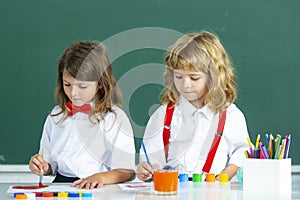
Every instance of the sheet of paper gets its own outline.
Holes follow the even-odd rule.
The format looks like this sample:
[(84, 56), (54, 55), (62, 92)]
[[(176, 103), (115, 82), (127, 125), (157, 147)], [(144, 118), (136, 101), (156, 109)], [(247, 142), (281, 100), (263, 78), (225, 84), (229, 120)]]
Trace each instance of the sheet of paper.
[(8, 188), (7, 193), (11, 193), (24, 192), (24, 193), (29, 192), (69, 192), (86, 191), (99, 192), (103, 192), (104, 190), (103, 188), (95, 189), (90, 190), (80, 189), (77, 187), (71, 187), (70, 184), (50, 184), (49, 187), (42, 188), (38, 189), (32, 189), (34, 190), (28, 189), (13, 189), (13, 185), (12, 185)]
[[(198, 191), (219, 190), (230, 190), (230, 183), (228, 183), (221, 185), (220, 182), (216, 181), (217, 182), (211, 183), (204, 182), (198, 183), (189, 182), (185, 183), (179, 183), (178, 186), (178, 192), (194, 191)], [(141, 182), (143, 183), (128, 183), (118, 184), (121, 189), (124, 190), (132, 190), (136, 191), (141, 190), (150, 189), (153, 187), (153, 183), (147, 183)]]
[(118, 184), (121, 189), (124, 190), (136, 190), (134, 191), (138, 190), (151, 189), (152, 185), (152, 183), (147, 183), (141, 182), (143, 183), (128, 183)]

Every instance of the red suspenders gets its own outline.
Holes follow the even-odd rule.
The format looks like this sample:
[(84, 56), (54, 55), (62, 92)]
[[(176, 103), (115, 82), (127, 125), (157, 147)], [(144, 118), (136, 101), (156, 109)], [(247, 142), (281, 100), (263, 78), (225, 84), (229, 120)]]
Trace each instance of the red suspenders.
[(163, 133), (163, 137), (164, 147), (166, 162), (168, 157), (168, 152), (170, 133), (170, 125), (171, 123), (174, 110), (173, 103), (171, 103), (171, 102), (167, 104), (166, 112), (165, 117)]
[(207, 158), (202, 170), (204, 172), (209, 173), (210, 170), (212, 165), (213, 159), (214, 161), (215, 154), (219, 145), (223, 132), (224, 127), (226, 119), (226, 111), (227, 110), (223, 111), (219, 118), (219, 120), (217, 132), (215, 135), (214, 140), (211, 147)]
[[(222, 112), (219, 119), (217, 132), (215, 135), (215, 137), (207, 157), (206, 161), (202, 170), (204, 172), (209, 173), (210, 170), (218, 147), (222, 136), (225, 123), (226, 119), (226, 110)], [(168, 156), (168, 150), (170, 134), (170, 126), (174, 110), (174, 107), (172, 102), (168, 103), (166, 111), (165, 118), (163, 133), (163, 137), (164, 147), (166, 160), (167, 162)]]

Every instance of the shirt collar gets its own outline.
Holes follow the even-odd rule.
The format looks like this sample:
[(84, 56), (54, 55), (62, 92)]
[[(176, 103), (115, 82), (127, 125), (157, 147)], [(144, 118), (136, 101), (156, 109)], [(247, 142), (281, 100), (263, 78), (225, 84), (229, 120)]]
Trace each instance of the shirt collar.
[(212, 119), (214, 115), (213, 113), (206, 105), (199, 109), (198, 109), (194, 106), (187, 100), (181, 96), (179, 97), (179, 101), (182, 111), (182, 112), (185, 118), (188, 118), (196, 113), (196, 112), (201, 113), (202, 113), (204, 117), (205, 117), (209, 120), (211, 120)]
[(208, 108), (209, 107), (205, 105), (205, 106), (200, 109), (198, 109), (198, 112), (202, 113), (208, 120), (212, 120), (214, 116), (214, 113)]

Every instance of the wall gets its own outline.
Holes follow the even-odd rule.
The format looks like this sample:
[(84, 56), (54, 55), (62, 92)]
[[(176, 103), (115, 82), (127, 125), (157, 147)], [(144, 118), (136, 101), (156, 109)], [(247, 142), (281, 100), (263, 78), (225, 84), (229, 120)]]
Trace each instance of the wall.
[(250, 135), (254, 142), (257, 133), (292, 134), (292, 144), (290, 152), (294, 164), (300, 164), (300, 156), (296, 154), (296, 144), (300, 141), (298, 115), (300, 108), (299, 101), (300, 95), (299, 88), (300, 58), (299, 43), (300, 28), (298, 24), (300, 1), (296, 0), (283, 1), (279, 0), (268, 1), (262, 0), (247, 1), (243, 0), (213, 1), (203, 2), (196, 0), (183, 1), (175, 0), (126, 0), (122, 1), (112, 0), (99, 1), (95, 0), (86, 1), (70, 0), (60, 1), (30, 0), (26, 1), (2, 0), (0, 4), (1, 43), (0, 54), (1, 58), (0, 79), (1, 102), (0, 131), (1, 135), (0, 148), (0, 164), (26, 164), (32, 155), (38, 151), (43, 122), (48, 113), (55, 104), (53, 96), (56, 78), (56, 66), (58, 58), (70, 43), (79, 40), (101, 40), (108, 46), (113, 63), (115, 74), (121, 84), (124, 95), (124, 107), (134, 126), (136, 137), (136, 148), (139, 149), (139, 142), (149, 115), (159, 104), (159, 96), (163, 82), (162, 77), (165, 49), (183, 33), (206, 29), (218, 34), (232, 58), (238, 77), (238, 89), (239, 97), (236, 103), (245, 114)]

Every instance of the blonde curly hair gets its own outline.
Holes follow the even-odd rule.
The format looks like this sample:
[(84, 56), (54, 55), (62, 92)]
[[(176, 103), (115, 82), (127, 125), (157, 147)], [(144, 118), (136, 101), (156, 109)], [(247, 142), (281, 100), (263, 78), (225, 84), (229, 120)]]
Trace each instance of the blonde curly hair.
[(209, 78), (207, 83), (208, 91), (205, 97), (205, 103), (215, 114), (220, 113), (228, 107), (232, 103), (235, 101), (237, 95), (236, 88), (236, 78), (234, 73), (234, 69), (228, 55), (217, 36), (207, 31), (203, 31), (198, 33), (190, 33), (183, 36), (172, 46), (170, 48), (166, 56), (166, 68), (164, 76), (165, 82), (165, 87), (161, 101), (164, 104), (169, 102), (178, 103), (179, 93), (174, 84), (174, 79), (173, 70), (181, 69), (191, 71), (199, 71), (207, 74)]

